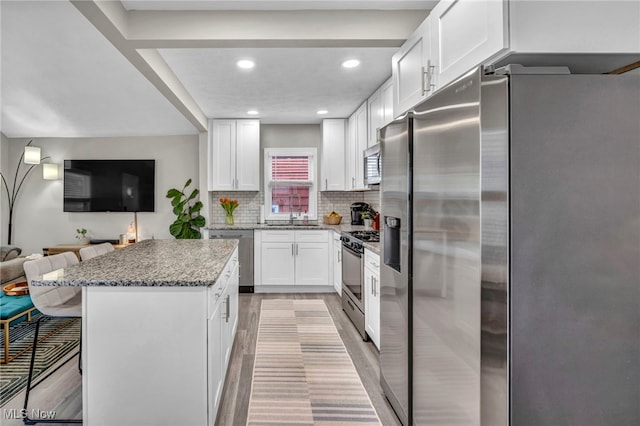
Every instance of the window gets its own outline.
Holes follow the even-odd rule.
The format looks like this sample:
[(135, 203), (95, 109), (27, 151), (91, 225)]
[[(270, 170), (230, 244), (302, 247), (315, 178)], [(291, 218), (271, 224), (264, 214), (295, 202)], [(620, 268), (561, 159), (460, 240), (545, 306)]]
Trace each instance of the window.
[(315, 148), (270, 148), (265, 150), (265, 205), (270, 207), (267, 212), (266, 219), (277, 220), (289, 219), (291, 214), (296, 217), (306, 215), (314, 221), (317, 217), (317, 208), (316, 161), (317, 157)]

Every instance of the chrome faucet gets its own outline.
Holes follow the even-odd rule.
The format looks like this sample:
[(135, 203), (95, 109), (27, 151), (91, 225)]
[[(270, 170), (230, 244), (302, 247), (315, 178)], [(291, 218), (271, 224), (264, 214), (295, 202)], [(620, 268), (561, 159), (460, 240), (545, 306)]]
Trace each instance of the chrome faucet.
[(294, 220), (293, 211), (290, 211), (289, 222), (290, 225), (293, 225)]

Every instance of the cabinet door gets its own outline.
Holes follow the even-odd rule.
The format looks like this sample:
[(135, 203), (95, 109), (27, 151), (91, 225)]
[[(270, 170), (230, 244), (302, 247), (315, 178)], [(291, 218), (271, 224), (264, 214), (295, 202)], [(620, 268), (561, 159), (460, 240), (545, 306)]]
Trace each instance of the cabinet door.
[(365, 101), (355, 113), (356, 137), (355, 168), (355, 189), (365, 189), (367, 188), (364, 183), (364, 151), (367, 147), (368, 133), (368, 129), (367, 106)]
[[(214, 308), (209, 318), (208, 325), (208, 381), (209, 395), (208, 399), (209, 409), (208, 425), (212, 426), (215, 424), (216, 416), (223, 388), (224, 378), (224, 373), (223, 362), (225, 349), (222, 344), (222, 328), (223, 320), (222, 315), (223, 309), (221, 302), (215, 304)], [(221, 293), (218, 298), (222, 297)]]
[(234, 190), (235, 177), (236, 171), (236, 120), (211, 120), (209, 147), (209, 190), (214, 191), (219, 191)]
[(428, 58), (430, 57), (429, 44), (429, 28), (430, 22), (428, 17), (415, 31), (412, 35), (392, 58), (392, 76), (394, 84), (394, 111), (395, 115), (399, 115), (409, 110), (427, 97), (427, 89), (425, 86), (425, 76)]
[(436, 47), (438, 56), (434, 58), (436, 67), (437, 85), (442, 87), (490, 58), (508, 47), (507, 17), (507, 10), (503, 1), (487, 0), (464, 1), (460, 0), (441, 0), (432, 11), (429, 16), (431, 23), (438, 38)]
[(365, 303), (365, 329), (367, 333), (376, 346), (380, 349), (380, 256), (366, 248), (364, 256)]
[(346, 164), (345, 168), (346, 172), (346, 182), (345, 189), (350, 190), (354, 190), (356, 187), (356, 154), (357, 150), (356, 133), (356, 116), (354, 112), (348, 119), (346, 160)]
[(382, 108), (382, 122), (380, 127), (384, 127), (394, 119), (394, 112), (393, 89), (394, 91), (393, 83), (393, 79), (391, 78), (385, 82), (381, 88)]
[(237, 120), (236, 149), (236, 182), (235, 189), (239, 191), (260, 191), (260, 125), (259, 120)]
[(222, 296), (221, 304), (222, 308), (221, 317), (222, 334), (220, 344), (222, 351), (222, 381), (224, 381), (233, 345), (237, 323), (238, 301), (239, 272), (237, 263), (231, 272), (228, 283)]
[(338, 295), (342, 295), (342, 244), (338, 237), (333, 239), (333, 284), (336, 291)]
[(328, 243), (295, 243), (295, 283), (298, 285), (330, 285), (329, 272), (329, 254)]
[(365, 329), (369, 337), (378, 348), (380, 348), (380, 306), (379, 283), (379, 273), (367, 267), (368, 268), (364, 268), (365, 298)]
[(291, 285), (295, 284), (294, 267), (294, 253), (295, 248), (293, 242), (281, 243), (263, 242), (261, 246), (261, 255), (262, 275), (261, 284), (266, 285)]
[(320, 191), (340, 191), (345, 190), (345, 178), (346, 172), (345, 167), (346, 119), (325, 119), (322, 123), (322, 165), (321, 163), (322, 174), (320, 184)]
[(384, 113), (382, 93), (382, 90), (378, 90), (367, 100), (368, 116), (368, 140), (367, 147), (371, 147), (377, 143), (377, 130), (383, 126), (383, 117)]

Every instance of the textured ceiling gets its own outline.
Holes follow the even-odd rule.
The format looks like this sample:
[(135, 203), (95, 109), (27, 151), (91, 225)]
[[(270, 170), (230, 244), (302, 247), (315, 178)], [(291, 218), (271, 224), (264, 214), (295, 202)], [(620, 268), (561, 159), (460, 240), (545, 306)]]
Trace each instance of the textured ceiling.
[[(177, 80), (159, 89), (158, 83), (130, 58), (137, 56), (122, 54), (129, 48), (125, 39), (119, 45), (84, 12), (80, 13), (78, 5), (65, 0), (44, 1), (1, 1), (1, 117), (0, 130), (9, 137), (72, 137), (194, 134), (198, 132), (193, 116), (243, 118), (249, 109), (256, 109), (263, 123), (317, 123), (325, 117), (348, 117), (391, 73), (391, 56), (398, 48), (390, 47), (204, 47), (159, 48), (158, 51)], [(376, 10), (419, 9), (422, 15), (435, 1), (311, 1), (307, 0), (263, 1), (122, 1), (123, 13), (143, 13), (147, 11), (212, 10), (312, 10), (347, 9)], [(237, 59), (246, 57), (254, 59), (257, 67), (247, 72), (235, 68)], [(339, 65), (345, 58), (359, 58), (362, 66), (346, 71)], [(187, 94), (171, 98), (166, 92), (183, 85)], [(190, 105), (190, 96), (195, 101), (191, 118), (181, 105)], [(315, 113), (319, 109), (329, 110), (329, 115), (321, 117)], [(407, 36), (414, 28), (406, 28)]]

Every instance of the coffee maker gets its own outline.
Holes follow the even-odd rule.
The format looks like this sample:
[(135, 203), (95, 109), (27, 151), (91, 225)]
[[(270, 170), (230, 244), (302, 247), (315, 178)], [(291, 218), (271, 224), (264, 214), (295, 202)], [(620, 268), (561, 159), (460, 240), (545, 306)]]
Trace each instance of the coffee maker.
[(362, 216), (363, 211), (369, 211), (371, 208), (369, 204), (362, 202), (356, 202), (351, 205), (351, 225), (363, 225), (364, 223)]

